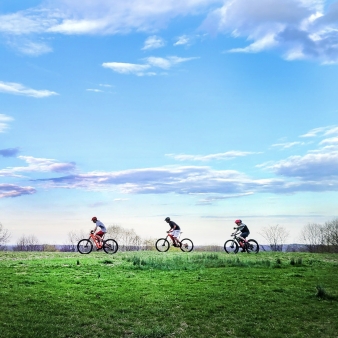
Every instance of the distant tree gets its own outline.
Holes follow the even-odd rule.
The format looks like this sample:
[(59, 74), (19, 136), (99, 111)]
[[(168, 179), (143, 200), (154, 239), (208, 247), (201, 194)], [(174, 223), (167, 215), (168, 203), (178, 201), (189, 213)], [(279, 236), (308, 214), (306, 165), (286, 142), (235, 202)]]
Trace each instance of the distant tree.
[(338, 252), (338, 218), (337, 218), (325, 223), (323, 233), (324, 231), (324, 236), (326, 244), (328, 247), (328, 251), (337, 252)]
[(117, 242), (119, 246), (119, 250), (128, 251), (140, 250), (142, 247), (142, 242), (143, 242), (140, 236), (136, 234), (136, 232), (132, 229), (126, 229), (118, 225), (107, 226), (107, 233), (105, 236), (106, 239), (111, 238), (115, 239)]
[(289, 232), (283, 227), (277, 224), (278, 225), (263, 228), (263, 231), (260, 233), (268, 242), (272, 251), (281, 251), (283, 250), (283, 246), (289, 236)]
[(4, 250), (5, 249), (5, 245), (8, 241), (10, 237), (9, 231), (6, 229), (4, 229), (2, 224), (0, 222), (0, 250)]
[(16, 245), (13, 249), (16, 251), (42, 251), (43, 247), (43, 246), (39, 244), (38, 239), (33, 235), (29, 236), (23, 236), (18, 240)]
[(303, 227), (303, 228), (301, 232), (301, 239), (305, 244), (309, 252), (318, 252), (323, 249), (322, 248), (324, 245), (325, 240), (324, 237), (324, 229), (323, 225), (316, 223), (310, 223)]
[(49, 252), (54, 252), (58, 251), (55, 245), (45, 244), (43, 244), (42, 247), (42, 251)]

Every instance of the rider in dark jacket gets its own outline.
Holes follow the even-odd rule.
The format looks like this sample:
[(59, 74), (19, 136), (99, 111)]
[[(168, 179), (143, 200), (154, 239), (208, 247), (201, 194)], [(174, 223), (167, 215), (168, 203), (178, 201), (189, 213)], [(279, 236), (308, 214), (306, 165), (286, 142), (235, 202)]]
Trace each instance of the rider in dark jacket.
[[(237, 225), (238, 226), (233, 228), (237, 231), (240, 231), (241, 233), (238, 237), (244, 242), (248, 241), (246, 239), (246, 237), (248, 237), (250, 233), (249, 229), (246, 224), (242, 223), (243, 222), (239, 219), (238, 218), (235, 222)], [(242, 252), (246, 250), (242, 249)]]

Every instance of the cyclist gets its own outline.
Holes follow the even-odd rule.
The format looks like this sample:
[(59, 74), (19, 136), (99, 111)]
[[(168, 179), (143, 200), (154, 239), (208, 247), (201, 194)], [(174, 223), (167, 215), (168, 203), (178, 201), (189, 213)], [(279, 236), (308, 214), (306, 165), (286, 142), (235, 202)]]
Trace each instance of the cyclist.
[(179, 225), (174, 222), (170, 220), (170, 217), (166, 217), (165, 220), (169, 225), (170, 226), (170, 230), (166, 232), (169, 233), (171, 233), (173, 237), (173, 245), (176, 246), (180, 246), (181, 244), (181, 243), (178, 238), (180, 234), (180, 229)]
[[(242, 223), (242, 220), (238, 219), (235, 222), (237, 226), (233, 228), (237, 231), (239, 231), (242, 233), (238, 236), (243, 242), (247, 242), (246, 238), (250, 233), (249, 229), (246, 224)], [(246, 249), (242, 249), (242, 252), (246, 251), (244, 250)]]
[[(95, 235), (95, 236), (98, 241), (100, 245), (100, 248), (97, 250), (102, 249), (103, 237), (104, 235), (107, 231), (105, 225), (94, 216), (91, 220), (92, 220), (93, 223), (95, 223), (95, 228), (93, 231)], [(99, 226), (100, 230), (95, 233), (95, 232)]]

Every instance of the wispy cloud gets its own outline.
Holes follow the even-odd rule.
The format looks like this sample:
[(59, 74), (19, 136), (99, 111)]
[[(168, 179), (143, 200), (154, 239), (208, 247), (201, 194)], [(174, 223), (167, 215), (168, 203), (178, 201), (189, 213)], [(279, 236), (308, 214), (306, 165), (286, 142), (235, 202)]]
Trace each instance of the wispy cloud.
[(19, 152), (19, 148), (8, 148), (6, 149), (0, 149), (0, 155), (4, 157), (15, 157)]
[(307, 138), (320, 136), (323, 135), (329, 135), (334, 133), (338, 133), (338, 127), (336, 126), (325, 126), (327, 127), (323, 127), (315, 128), (300, 136), (301, 137)]
[(99, 93), (100, 92), (104, 92), (102, 90), (96, 89), (86, 89), (86, 91), (95, 92)]
[(301, 145), (303, 145), (306, 143), (302, 142), (286, 142), (284, 143), (277, 143), (272, 145), (272, 147), (280, 148), (282, 149), (286, 149)]
[(0, 81), (0, 92), (11, 94), (20, 95), (38, 98), (42, 98), (51, 96), (55, 95), (59, 95), (57, 93), (52, 91), (46, 90), (37, 90), (25, 87), (22, 84), (9, 82), (4, 82)]
[(134, 64), (130, 63), (114, 62), (109, 62), (101, 64), (104, 68), (108, 68), (114, 71), (115, 72), (122, 74), (132, 74), (140, 76), (147, 75), (152, 75), (151, 73), (147, 72), (146, 72), (150, 67), (150, 65)]
[(23, 187), (12, 184), (1, 184), (0, 182), (0, 198), (4, 198), (17, 197), (24, 195), (30, 195), (36, 193), (36, 191), (34, 188), (29, 186)]
[(257, 152), (253, 152), (233, 151), (227, 151), (229, 152), (211, 154), (207, 155), (198, 155), (176, 154), (166, 154), (167, 157), (170, 157), (176, 159), (174, 160), (183, 161), (200, 161), (205, 162), (213, 160), (227, 160), (235, 158), (240, 157), (246, 156), (254, 154), (258, 154)]
[(0, 114), (0, 133), (3, 133), (4, 132), (9, 128), (8, 123), (12, 121), (13, 119), (13, 118), (4, 114)]
[(338, 151), (331, 151), (333, 152), (311, 153), (307, 154), (303, 156), (292, 156), (284, 160), (278, 162), (268, 167), (271, 169), (278, 175), (289, 177), (297, 177), (303, 180), (309, 179), (318, 181), (324, 178), (338, 178)]
[(183, 36), (178, 37), (177, 41), (174, 44), (174, 46), (187, 45), (189, 45), (191, 41), (190, 37), (186, 35), (181, 35)]
[(17, 176), (18, 173), (23, 173), (44, 172), (49, 172), (66, 173), (73, 172), (76, 168), (75, 163), (71, 162), (60, 162), (56, 160), (52, 159), (41, 158), (37, 158), (30, 156), (18, 156), (18, 159), (20, 159), (27, 163), (27, 166), (17, 167), (11, 167), (3, 169), (0, 169), (0, 176)]
[(179, 57), (175, 56), (170, 56), (165, 58), (159, 57), (149, 57), (145, 59), (146, 63), (144, 64), (138, 64), (118, 62), (109, 62), (101, 64), (104, 68), (108, 68), (118, 73), (123, 74), (131, 74), (139, 76), (152, 76), (157, 74), (153, 68), (158, 68), (162, 69), (167, 70), (178, 64), (196, 59), (196, 57), (184, 58)]
[(165, 42), (162, 38), (155, 35), (148, 37), (145, 42), (143, 47), (142, 50), (146, 50), (155, 49), (161, 48), (165, 46)]
[(224, 1), (223, 6), (212, 11), (208, 16), (203, 25), (204, 28), (214, 33), (218, 32), (232, 34), (233, 38), (242, 37), (253, 42), (243, 47), (229, 50), (229, 52), (238, 52), (255, 53), (271, 49), (280, 50), (285, 60), (309, 59), (316, 60), (322, 63), (338, 63), (338, 46), (336, 42), (338, 37), (338, 20), (337, 3), (332, 3), (326, 10), (325, 1), (319, 0), (308, 1), (296, 0), (262, 0), (249, 2), (245, 0)]

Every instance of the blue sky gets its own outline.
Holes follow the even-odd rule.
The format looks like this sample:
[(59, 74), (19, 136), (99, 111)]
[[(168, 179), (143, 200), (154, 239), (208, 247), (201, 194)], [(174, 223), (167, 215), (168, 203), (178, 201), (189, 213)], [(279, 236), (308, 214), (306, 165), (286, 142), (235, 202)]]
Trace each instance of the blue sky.
[(201, 244), (222, 244), (231, 232), (235, 219), (240, 218), (251, 228), (251, 236), (260, 240), (263, 227), (279, 224), (290, 231), (289, 242), (298, 241), (300, 228), (309, 223), (323, 223), (337, 217), (338, 165), (338, 2), (315, 0), (261, 0), (249, 3), (245, 0), (129, 1), (9, 0), (0, 2), (0, 221), (12, 234), (12, 244), (23, 235), (35, 235), (44, 243), (66, 243), (68, 231), (88, 231), (91, 227), (90, 218), (95, 215), (107, 225), (116, 224), (133, 229), (145, 238), (162, 236), (167, 228), (163, 220), (168, 215), (181, 226), (186, 236)]

